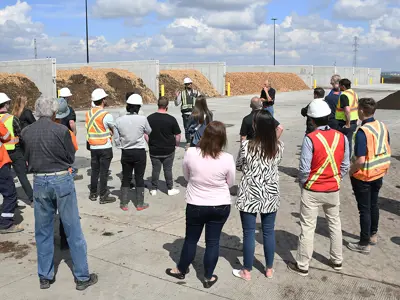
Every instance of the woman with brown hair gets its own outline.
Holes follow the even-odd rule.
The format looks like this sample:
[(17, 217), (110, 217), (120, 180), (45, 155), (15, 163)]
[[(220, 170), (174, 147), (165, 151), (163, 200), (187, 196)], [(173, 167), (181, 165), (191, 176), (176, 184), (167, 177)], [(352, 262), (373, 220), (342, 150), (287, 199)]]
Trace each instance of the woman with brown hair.
[(188, 131), (191, 137), (190, 147), (194, 147), (197, 146), (203, 134), (206, 127), (213, 119), (213, 114), (208, 108), (206, 97), (204, 95), (200, 95), (196, 100), (194, 109), (189, 119)]
[(27, 97), (23, 96), (21, 96), (16, 98), (13, 107), (12, 112), (11, 114), (19, 118), (21, 125), (21, 130), (25, 128), (27, 126), (35, 122), (36, 120), (31, 110), (27, 108), (26, 107), (27, 101)]
[(222, 229), (230, 213), (231, 205), (231, 200), (229, 188), (235, 183), (235, 163), (232, 155), (223, 151), (227, 143), (226, 128), (222, 122), (214, 121), (206, 127), (198, 147), (190, 147), (185, 154), (183, 165), (183, 169), (184, 177), (188, 182), (186, 194), (186, 232), (185, 241), (182, 250), (180, 260), (176, 268), (166, 270), (167, 274), (180, 280), (184, 279), (190, 265), (195, 257), (197, 244), (205, 226), (205, 232), (206, 248), (204, 256), (204, 280), (203, 284), (205, 288), (209, 288), (217, 282), (218, 278), (213, 273), (217, 263), (219, 254), (219, 242)]
[(251, 272), (253, 265), (255, 246), (255, 235), (257, 214), (259, 213), (261, 218), (263, 237), (264, 254), (266, 262), (266, 267), (265, 276), (272, 279), (274, 271), (273, 267), (275, 247), (275, 233), (274, 229), (276, 214), (280, 205), (279, 184), (279, 175), (278, 166), (282, 158), (283, 150), (283, 143), (279, 141), (276, 134), (275, 123), (274, 119), (269, 111), (259, 111), (254, 117), (253, 125), (255, 132), (253, 140), (247, 140), (242, 142), (236, 164), (238, 170), (243, 172), (239, 187), (236, 207), (240, 212), (243, 231), (243, 255), (244, 259), (243, 268), (239, 270), (233, 270), (233, 275), (246, 280), (251, 280)]

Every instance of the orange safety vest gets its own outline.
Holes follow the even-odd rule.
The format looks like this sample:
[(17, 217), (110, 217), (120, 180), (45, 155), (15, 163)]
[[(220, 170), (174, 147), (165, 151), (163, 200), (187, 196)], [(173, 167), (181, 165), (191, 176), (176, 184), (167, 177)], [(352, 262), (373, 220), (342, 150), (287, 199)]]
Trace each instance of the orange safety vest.
[(308, 180), (304, 185), (304, 188), (316, 192), (337, 192), (340, 188), (341, 178), (340, 167), (344, 158), (345, 146), (344, 134), (332, 129), (328, 130), (317, 130), (307, 135), (311, 140), (313, 144), (313, 157), (311, 163), (311, 168)]
[(362, 181), (373, 181), (383, 177), (387, 172), (390, 166), (391, 150), (389, 143), (388, 135), (388, 131), (386, 127), (382, 122), (375, 120), (374, 122), (370, 122), (363, 125), (358, 129), (361, 130), (365, 133), (367, 140), (367, 154), (365, 158), (365, 162), (361, 169), (352, 175), (355, 178)]
[(14, 130), (13, 126), (14, 116), (10, 114), (6, 113), (0, 113), (0, 121), (3, 122), (6, 127), (10, 133), (11, 135), (11, 140), (4, 144), (5, 148), (9, 151), (11, 150), (15, 150), (16, 146), (19, 142), (19, 137), (14, 135)]
[[(349, 89), (341, 93), (341, 95), (346, 95), (349, 101), (350, 111), (350, 121), (353, 121), (358, 120), (358, 95), (351, 89)], [(338, 120), (344, 121), (346, 120), (345, 115), (344, 108), (341, 108), (340, 97), (339, 95), (339, 100), (337, 104), (335, 116), (335, 119)]]
[(11, 136), (10, 132), (9, 132), (4, 123), (0, 121), (0, 168), (2, 168), (5, 164), (10, 163), (12, 162), (7, 151), (5, 147), (5, 143), (6, 143), (10, 140)]
[(108, 114), (108, 112), (98, 107), (95, 107), (86, 113), (86, 122), (85, 126), (87, 131), (87, 142), (91, 145), (97, 146), (100, 145), (105, 145), (111, 138), (111, 133), (109, 129), (104, 127), (103, 121), (104, 117)]

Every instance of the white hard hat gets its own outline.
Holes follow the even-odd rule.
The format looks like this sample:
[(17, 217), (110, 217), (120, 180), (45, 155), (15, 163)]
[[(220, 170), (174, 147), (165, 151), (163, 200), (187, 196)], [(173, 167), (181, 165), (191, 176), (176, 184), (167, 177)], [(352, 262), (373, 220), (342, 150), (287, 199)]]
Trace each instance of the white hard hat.
[(92, 92), (91, 99), (93, 101), (98, 101), (103, 99), (107, 97), (109, 95), (103, 90), (105, 89), (98, 88), (96, 89)]
[(66, 88), (62, 88), (59, 93), (59, 97), (62, 97), (63, 98), (72, 96), (72, 94), (70, 90), (71, 89), (64, 87)]
[(143, 105), (143, 101), (141, 96), (137, 94), (133, 94), (130, 96), (129, 97), (127, 101), (128, 104), (137, 105)]
[(0, 93), (0, 104), (6, 103), (7, 102), (12, 100), (4, 93)]
[(308, 108), (307, 115), (312, 118), (320, 118), (328, 116), (331, 114), (331, 110), (328, 104), (322, 99), (315, 99), (310, 103)]
[(184, 84), (188, 84), (192, 83), (192, 81), (189, 77), (185, 77), (187, 78), (184, 78)]

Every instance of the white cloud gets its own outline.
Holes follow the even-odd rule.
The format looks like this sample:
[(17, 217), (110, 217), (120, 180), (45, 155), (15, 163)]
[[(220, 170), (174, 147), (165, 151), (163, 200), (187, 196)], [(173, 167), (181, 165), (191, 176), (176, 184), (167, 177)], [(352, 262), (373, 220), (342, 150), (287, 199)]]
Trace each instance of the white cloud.
[(372, 20), (380, 17), (386, 12), (387, 8), (387, 0), (338, 0), (334, 6), (334, 12), (337, 18), (343, 19), (364, 20)]
[(147, 15), (156, 9), (159, 2), (156, 0), (101, 0), (97, 0), (93, 8), (93, 13), (95, 17), (104, 18), (117, 18), (122, 17), (126, 18), (133, 17), (142, 17)]

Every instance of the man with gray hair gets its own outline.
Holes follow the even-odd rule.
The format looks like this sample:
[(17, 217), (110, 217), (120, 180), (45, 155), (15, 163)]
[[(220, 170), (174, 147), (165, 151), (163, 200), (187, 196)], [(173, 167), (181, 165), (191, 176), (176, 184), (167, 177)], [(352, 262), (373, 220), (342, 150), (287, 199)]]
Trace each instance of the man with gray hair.
[(332, 89), (329, 94), (329, 95), (325, 97), (325, 101), (329, 106), (331, 110), (331, 113), (329, 117), (329, 121), (328, 125), (332, 128), (334, 129), (338, 129), (338, 126), (336, 118), (335, 120), (336, 109), (339, 99), (341, 92), (339, 85), (339, 83), (341, 79), (340, 75), (335, 74), (331, 77), (331, 81), (330, 84), (332, 85)]
[(54, 266), (53, 261), (54, 257), (53, 226), (55, 213), (58, 209), (70, 249), (73, 265), (73, 270), (77, 290), (83, 290), (96, 283), (98, 279), (96, 274), (89, 274), (87, 259), (87, 245), (81, 227), (74, 182), (72, 174), (72, 167), (75, 157), (75, 149), (68, 128), (54, 122), (55, 116), (58, 109), (58, 102), (51, 98), (40, 97), (35, 104), (35, 109), (38, 121), (22, 130), (22, 136), (25, 143), (25, 155), (28, 162), (29, 171), (34, 174), (34, 183), (33, 187), (34, 199), (35, 231), (35, 236), (38, 255), (38, 272), (41, 289), (48, 289), (55, 279)]
[[(255, 114), (263, 108), (263, 99), (258, 97), (253, 97), (250, 102), (250, 109), (251, 107), (252, 111), (250, 114), (243, 118), (243, 119), (240, 131), (241, 141), (254, 139), (254, 136), (253, 121)], [(278, 140), (283, 132), (283, 128), (280, 124), (275, 118), (274, 120), (277, 136)]]

